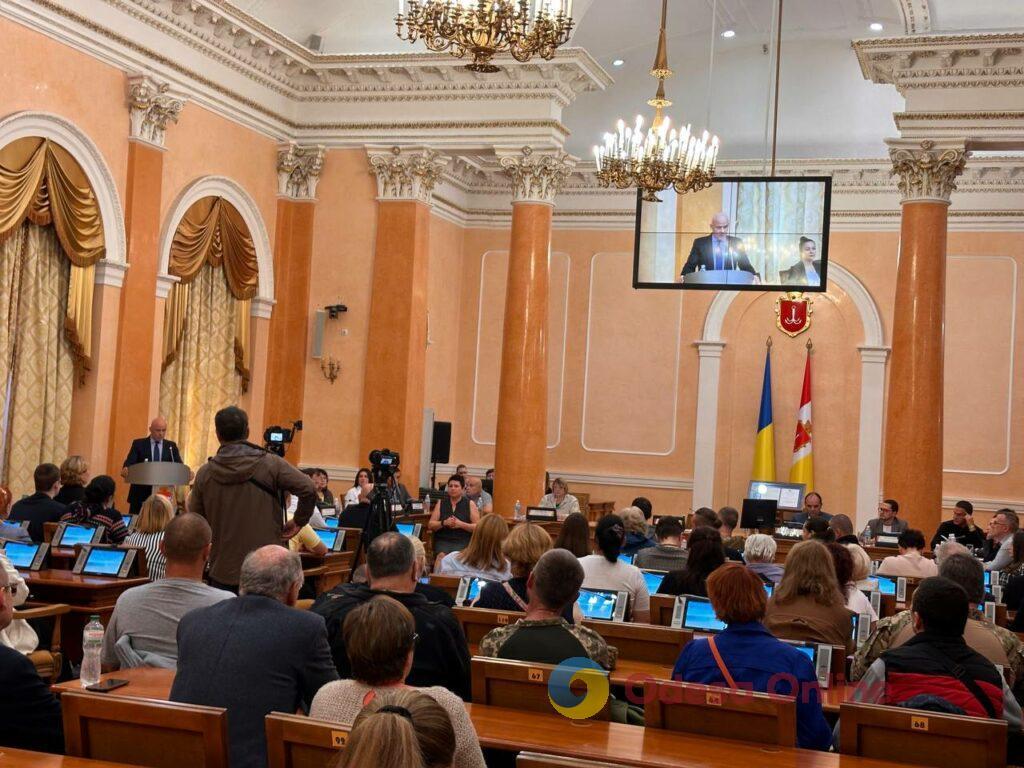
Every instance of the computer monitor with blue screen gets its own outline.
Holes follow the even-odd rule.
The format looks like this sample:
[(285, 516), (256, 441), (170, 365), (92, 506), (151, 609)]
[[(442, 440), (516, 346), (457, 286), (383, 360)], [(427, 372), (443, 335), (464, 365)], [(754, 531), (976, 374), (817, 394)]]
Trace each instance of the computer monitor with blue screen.
[(55, 546), (68, 547), (72, 547), (77, 544), (87, 544), (93, 542), (96, 535), (96, 527), (69, 523), (63, 525), (59, 541), (55, 542)]
[(8, 560), (14, 568), (27, 569), (37, 569), (39, 566), (37, 559), (41, 549), (45, 550), (46, 545), (37, 543), (31, 543), (10, 541), (4, 546), (3, 550)]
[(315, 529), (317, 535), (323, 544), (330, 550), (334, 550), (337, 543), (339, 532), (337, 529), (330, 530), (328, 529)]
[(7, 520), (0, 520), (0, 525), (6, 528), (21, 529), (27, 527), (27, 523), (20, 522)]
[(814, 645), (808, 644), (801, 644), (792, 646), (797, 650), (805, 655), (813, 663), (815, 659), (815, 649)]
[(633, 564), (634, 555), (619, 554), (618, 560), (623, 562), (627, 564)]
[(396, 523), (396, 528), (398, 532), (407, 537), (413, 537), (414, 524), (410, 523)]
[(477, 599), (483, 587), (488, 583), (488, 580), (480, 578), (473, 578), (470, 583), (467, 595), (467, 599), (471, 602)]
[(657, 593), (659, 588), (667, 573), (664, 571), (643, 570), (642, 572), (647, 586), (648, 591), (651, 595)]
[(325, 528), (335, 529), (339, 527), (339, 519), (336, 517), (328, 516), (323, 517)]
[(768, 597), (772, 596), (774, 588), (773, 584), (766, 582), (763, 585)]
[(895, 577), (876, 575), (869, 577), (869, 580), (875, 582), (878, 586), (878, 591), (883, 595), (896, 595), (896, 581)]
[(704, 632), (718, 632), (726, 629), (726, 624), (716, 616), (710, 601), (706, 598), (687, 596), (683, 614), (683, 628)]
[(624, 592), (619, 592), (607, 590), (581, 589), (577, 601), (578, 606), (586, 619), (620, 621), (624, 618), (626, 596)]
[(460, 580), (457, 591), (455, 600), (456, 604), (463, 605), (469, 605), (478, 598), (481, 590), (490, 581), (477, 577), (464, 576)]
[(89, 552), (81, 573), (117, 577), (128, 553), (125, 549), (112, 549), (92, 548)]

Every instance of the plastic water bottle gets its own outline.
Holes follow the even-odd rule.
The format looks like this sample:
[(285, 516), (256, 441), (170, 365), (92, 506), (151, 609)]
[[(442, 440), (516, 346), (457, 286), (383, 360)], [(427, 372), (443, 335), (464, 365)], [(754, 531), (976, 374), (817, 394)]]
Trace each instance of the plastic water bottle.
[(101, 651), (104, 633), (104, 629), (98, 615), (91, 615), (89, 623), (84, 627), (82, 644), (83, 650), (83, 660), (80, 673), (80, 679), (82, 687), (93, 685), (99, 682), (101, 671)]
[(514, 510), (514, 519), (521, 519), (521, 514), (522, 506), (520, 500), (517, 499), (515, 503)]

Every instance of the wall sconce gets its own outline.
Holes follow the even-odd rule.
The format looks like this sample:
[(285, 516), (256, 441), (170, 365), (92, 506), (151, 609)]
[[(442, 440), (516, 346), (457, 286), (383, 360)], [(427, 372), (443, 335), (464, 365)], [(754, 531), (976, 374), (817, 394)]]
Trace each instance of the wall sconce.
[(321, 358), (320, 365), (323, 376), (332, 384), (333, 384), (340, 374), (341, 366), (340, 362), (332, 356), (328, 355)]

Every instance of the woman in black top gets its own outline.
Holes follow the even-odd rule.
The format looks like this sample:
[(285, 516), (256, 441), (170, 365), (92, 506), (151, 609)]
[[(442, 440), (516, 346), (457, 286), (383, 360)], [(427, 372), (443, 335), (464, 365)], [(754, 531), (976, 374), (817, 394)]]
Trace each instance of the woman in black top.
[(591, 554), (590, 527), (587, 519), (582, 513), (572, 513), (563, 521), (561, 530), (553, 547), (565, 549), (578, 558), (584, 557)]
[(725, 563), (725, 554), (721, 537), (717, 530), (708, 526), (699, 526), (691, 531), (688, 540), (688, 554), (686, 566), (682, 570), (671, 571), (662, 582), (658, 594), (680, 595), (684, 594), (702, 596), (707, 596), (706, 579), (712, 572)]
[(104, 527), (103, 543), (121, 544), (129, 534), (120, 514), (114, 508), (115, 481), (110, 477), (103, 474), (92, 479), (85, 489), (85, 501), (75, 502), (61, 518), (61, 522), (68, 522), (96, 526)]
[(433, 532), (433, 551), (435, 555), (435, 569), (439, 567), (440, 562), (447, 553), (460, 551), (468, 545), (472, 532), (479, 521), (479, 513), (476, 505), (465, 496), (465, 481), (461, 475), (452, 475), (448, 480), (446, 486), (446, 494), (433, 508), (428, 524), (428, 529)]
[(88, 464), (84, 457), (77, 455), (73, 455), (66, 458), (60, 466), (60, 478), (61, 486), (53, 501), (67, 505), (85, 500), (85, 485), (88, 481)]
[[(489, 582), (482, 589), (473, 607), (525, 612), (528, 601), (527, 586), (528, 577), (534, 566), (543, 554), (551, 548), (551, 539), (549, 534), (538, 525), (527, 522), (515, 526), (502, 544), (502, 551), (511, 563), (512, 578), (504, 582)], [(574, 623), (573, 610), (575, 602), (571, 602), (564, 610), (562, 616), (570, 623)]]

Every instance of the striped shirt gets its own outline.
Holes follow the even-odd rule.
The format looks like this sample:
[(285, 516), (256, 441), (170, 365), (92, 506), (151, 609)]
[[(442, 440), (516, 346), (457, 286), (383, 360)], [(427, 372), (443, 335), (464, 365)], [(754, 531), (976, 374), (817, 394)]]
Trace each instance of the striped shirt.
[(152, 533), (143, 533), (136, 531), (132, 531), (124, 542), (125, 546), (142, 548), (145, 550), (149, 576), (152, 581), (164, 578), (165, 574), (166, 562), (165, 558), (159, 547), (164, 535), (163, 531)]

